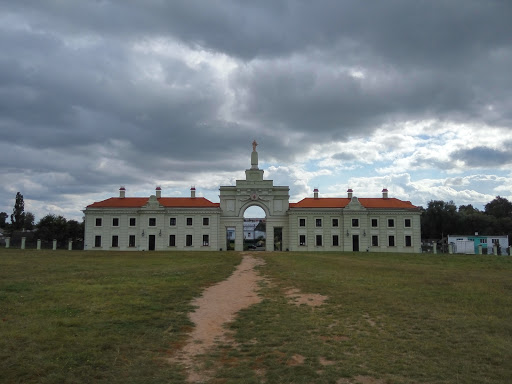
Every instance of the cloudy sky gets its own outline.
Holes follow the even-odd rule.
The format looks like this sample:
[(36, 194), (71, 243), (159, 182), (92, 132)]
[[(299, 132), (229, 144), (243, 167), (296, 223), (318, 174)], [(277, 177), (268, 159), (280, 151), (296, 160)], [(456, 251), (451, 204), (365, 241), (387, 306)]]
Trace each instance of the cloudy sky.
[(188, 196), (192, 184), (200, 194), (217, 203), (219, 185), (233, 185), (250, 165), (251, 141), (258, 140), (260, 166), (275, 185), (290, 185), (291, 202), (312, 195), (313, 188), (319, 188), (321, 196), (344, 196), (350, 187), (358, 197), (379, 197), (384, 186), (392, 196), (424, 206), (431, 200), (453, 200), (456, 205), (471, 204), (481, 209), (498, 194), (512, 200), (512, 2), (508, 0), (462, 0), (424, 1), (394, 0), (344, 1), (118, 0), (61, 1), (57, 0), (1, 0), (0, 5), (0, 210), (11, 215), (17, 190), (24, 194), (25, 210), (35, 213), (36, 221), (49, 212), (80, 220), (86, 205), (118, 194), (119, 186), (126, 186), (128, 196), (149, 196), (160, 185), (165, 196)]

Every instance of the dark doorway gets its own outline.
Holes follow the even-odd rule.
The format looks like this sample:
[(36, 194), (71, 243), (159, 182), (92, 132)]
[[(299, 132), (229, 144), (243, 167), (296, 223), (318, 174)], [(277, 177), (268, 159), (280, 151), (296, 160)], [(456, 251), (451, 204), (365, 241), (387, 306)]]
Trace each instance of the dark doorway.
[(150, 251), (154, 251), (155, 250), (156, 240), (156, 236), (154, 235), (149, 235), (148, 240), (148, 248)]
[(282, 251), (282, 227), (274, 227), (274, 250), (277, 251)]
[(359, 250), (359, 235), (354, 235), (352, 236), (353, 250), (354, 252), (358, 252)]

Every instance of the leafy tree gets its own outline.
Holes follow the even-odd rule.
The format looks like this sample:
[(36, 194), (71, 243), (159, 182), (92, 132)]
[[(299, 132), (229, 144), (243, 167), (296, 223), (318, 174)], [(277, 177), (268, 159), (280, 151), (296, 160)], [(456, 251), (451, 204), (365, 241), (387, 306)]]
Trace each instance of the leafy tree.
[(489, 215), (493, 216), (497, 218), (512, 218), (512, 203), (505, 198), (498, 196), (493, 200), (485, 205), (485, 213)]
[(67, 238), (72, 240), (74, 242), (79, 241), (83, 241), (84, 235), (84, 222), (80, 223), (78, 221), (74, 220), (71, 220), (67, 221)]
[(50, 242), (55, 239), (61, 244), (65, 243), (68, 237), (67, 224), (67, 220), (62, 216), (57, 216), (52, 214), (48, 214), (41, 219), (40, 220), (37, 225), (37, 229), (36, 236), (41, 240)]
[(446, 202), (437, 200), (438, 201), (430, 201), (426, 209), (422, 213), (421, 224), (423, 237), (428, 238), (439, 239), (449, 234), (455, 234), (458, 230), (458, 221), (457, 208), (453, 202), (453, 201)]
[(24, 210), (24, 204), (23, 195), (19, 192), (17, 192), (16, 197), (15, 204), (13, 209), (13, 213), (11, 216), (11, 222), (12, 230), (20, 230), (23, 228), (24, 224), (25, 215)]
[(7, 226), (6, 219), (8, 218), (8, 214), (5, 212), (0, 212), (0, 228), (6, 228)]
[(35, 218), (34, 214), (30, 212), (26, 212), (25, 214), (24, 223), (24, 228), (27, 230), (32, 230), (34, 227)]

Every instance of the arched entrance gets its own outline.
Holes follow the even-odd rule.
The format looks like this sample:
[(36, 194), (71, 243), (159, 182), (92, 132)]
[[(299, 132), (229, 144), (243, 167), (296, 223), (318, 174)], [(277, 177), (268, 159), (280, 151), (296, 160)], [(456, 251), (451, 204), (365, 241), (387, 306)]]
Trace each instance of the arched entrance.
[(243, 248), (245, 250), (260, 250), (262, 251), (266, 249), (266, 212), (259, 205), (251, 205), (245, 210), (243, 215), (244, 221), (243, 227), (244, 229), (243, 237), (244, 241)]

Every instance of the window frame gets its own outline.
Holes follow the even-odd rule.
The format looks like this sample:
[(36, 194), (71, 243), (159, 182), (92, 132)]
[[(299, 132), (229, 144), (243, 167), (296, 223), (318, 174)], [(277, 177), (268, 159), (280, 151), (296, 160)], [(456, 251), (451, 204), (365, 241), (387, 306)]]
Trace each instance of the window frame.
[(387, 221), (387, 227), (390, 228), (395, 228), (395, 219), (393, 218), (388, 218)]
[(206, 227), (210, 225), (209, 222), (210, 220), (209, 219), (211, 218), (207, 217), (203, 217), (202, 221), (203, 225), (204, 226)]
[[(307, 246), (307, 236), (303, 234), (300, 234), (299, 237), (299, 246)], [(303, 242), (302, 240), (303, 238)]]
[(100, 235), (95, 235), (95, 239), (94, 246), (96, 248), (100, 248), (102, 247), (101, 243), (102, 245), (102, 236)]
[(411, 228), (412, 226), (412, 219), (410, 218), (404, 218), (404, 228)]
[(169, 220), (169, 226), (176, 226), (177, 224), (177, 218), (175, 217), (170, 217)]
[(95, 227), (102, 227), (102, 218), (100, 217), (101, 218), (96, 217), (95, 220)]
[(119, 248), (119, 236), (117, 235), (112, 235), (111, 240), (111, 247), (114, 248)]
[(203, 234), (202, 245), (203, 246), (210, 246), (209, 241), (209, 235), (207, 234)]
[(189, 234), (188, 233), (185, 237), (185, 246), (188, 247), (192, 247), (193, 245), (193, 235)]
[(119, 217), (113, 217), (112, 220), (112, 227), (119, 227), (120, 220)]
[(405, 247), (412, 247), (412, 236), (410, 235), (405, 235), (404, 239), (404, 243)]
[[(371, 218), (371, 227), (374, 228), (378, 228), (379, 226), (379, 219), (377, 218)], [(375, 222), (375, 226), (374, 224)]]
[(176, 236), (175, 234), (171, 234), (169, 235), (169, 239), (168, 246), (171, 247), (176, 247)]
[(193, 218), (191, 217), (187, 217), (186, 220), (186, 226), (192, 226), (193, 224)]
[(135, 247), (136, 245), (136, 236), (134, 235), (129, 235), (128, 243), (128, 247), (131, 248)]
[(315, 243), (317, 247), (322, 247), (323, 245), (323, 235), (319, 234), (318, 233), (315, 237)]
[(336, 235), (332, 235), (332, 245), (333, 247), (337, 247), (340, 246), (339, 239), (339, 235), (335, 234)]
[(372, 235), (371, 242), (372, 242), (372, 246), (377, 247), (379, 246), (379, 235)]
[(315, 221), (315, 227), (317, 228), (321, 228), (322, 226), (322, 218), (316, 218)]
[(152, 217), (148, 218), (148, 226), (151, 227), (155, 227), (157, 226), (157, 222), (156, 217)]
[(396, 242), (395, 235), (388, 235), (388, 246), (390, 247), (394, 247), (396, 246)]
[(306, 218), (299, 218), (299, 227), (306, 227)]
[(136, 225), (136, 221), (137, 223), (136, 217), (130, 217), (129, 220), (129, 226), (131, 227), (135, 227)]
[(359, 218), (352, 218), (351, 221), (351, 227), (354, 228), (359, 228)]

